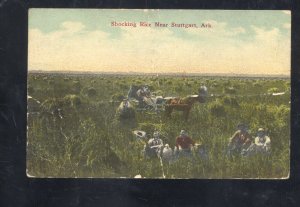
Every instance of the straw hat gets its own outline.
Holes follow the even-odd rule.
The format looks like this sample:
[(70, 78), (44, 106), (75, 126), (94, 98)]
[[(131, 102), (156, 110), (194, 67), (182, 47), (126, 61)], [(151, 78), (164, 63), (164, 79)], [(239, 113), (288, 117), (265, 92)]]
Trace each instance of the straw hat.
[(187, 132), (185, 130), (181, 130), (180, 133), (180, 135), (187, 135)]
[(262, 128), (259, 128), (258, 131), (259, 132), (263, 132), (266, 131)]

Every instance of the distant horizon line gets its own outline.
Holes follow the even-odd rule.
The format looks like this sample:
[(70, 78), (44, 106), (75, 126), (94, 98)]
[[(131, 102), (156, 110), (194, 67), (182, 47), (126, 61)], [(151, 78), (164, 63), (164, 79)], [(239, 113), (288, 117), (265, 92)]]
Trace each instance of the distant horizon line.
[(201, 76), (199, 75), (206, 76), (228, 76), (249, 77), (291, 77), (291, 75), (289, 74), (257, 74), (237, 73), (230, 73), (232, 72), (224, 73), (211, 73), (191, 72), (140, 72), (130, 71), (126, 72), (122, 71), (80, 71), (73, 70), (75, 71), (63, 70), (29, 70), (28, 68), (28, 73), (51, 73), (72, 74), (95, 74), (120, 75), (154, 75), (154, 76), (158, 75), (162, 75), (183, 76)]

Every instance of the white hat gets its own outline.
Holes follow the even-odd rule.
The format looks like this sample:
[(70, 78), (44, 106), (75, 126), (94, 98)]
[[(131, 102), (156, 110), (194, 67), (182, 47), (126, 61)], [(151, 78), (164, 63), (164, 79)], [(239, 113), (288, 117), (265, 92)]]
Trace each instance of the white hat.
[(263, 128), (259, 128), (258, 131), (259, 132), (264, 132), (264, 129)]
[(145, 138), (146, 136), (146, 132), (138, 130), (136, 130), (132, 132), (134, 133), (132, 134), (136, 135), (137, 138)]
[(186, 135), (187, 133), (185, 130), (181, 130), (180, 133), (180, 135)]

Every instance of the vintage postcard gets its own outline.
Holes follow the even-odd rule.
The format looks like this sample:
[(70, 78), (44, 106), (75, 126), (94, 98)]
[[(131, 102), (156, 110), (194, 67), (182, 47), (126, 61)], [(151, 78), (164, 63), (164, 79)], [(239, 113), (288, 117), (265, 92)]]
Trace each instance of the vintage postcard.
[(289, 177), (290, 167), (290, 102), (291, 12), (286, 10), (140, 10), (115, 9), (29, 9), (28, 44), (28, 82), (27, 173), (28, 177), (107, 178), (156, 178), (177, 179), (194, 178), (205, 179), (250, 178), (283, 179)]

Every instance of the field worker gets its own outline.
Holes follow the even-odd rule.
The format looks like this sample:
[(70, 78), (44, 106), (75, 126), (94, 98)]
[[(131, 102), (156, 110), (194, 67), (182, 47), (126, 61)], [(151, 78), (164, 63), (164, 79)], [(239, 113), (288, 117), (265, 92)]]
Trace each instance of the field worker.
[(134, 119), (135, 117), (135, 112), (129, 101), (127, 99), (123, 99), (123, 100), (117, 109), (117, 114), (116, 114), (119, 118), (124, 119)]
[(144, 88), (143, 86), (144, 96), (149, 97), (150, 95), (150, 90), (148, 86), (144, 86)]
[(163, 146), (163, 142), (159, 137), (160, 135), (158, 131), (155, 131), (153, 134), (153, 138), (149, 139), (148, 143), (146, 144), (144, 149), (146, 158), (147, 157), (156, 157), (154, 156), (160, 157), (162, 148), (164, 145)]
[(129, 102), (125, 99), (123, 99), (123, 100), (120, 105), (119, 104), (118, 110), (121, 115), (124, 115), (127, 111), (129, 107)]
[(242, 123), (241, 123), (237, 125), (237, 130), (234, 134), (230, 139), (228, 146), (228, 154), (241, 153), (243, 149), (244, 150), (248, 149), (248, 148), (251, 144), (251, 140), (252, 140), (251, 136), (248, 132), (248, 129), (246, 125)]
[(208, 92), (207, 87), (203, 84), (202, 83), (198, 91), (199, 98), (199, 102), (202, 103), (203, 103), (207, 100), (206, 99)]
[(271, 146), (271, 142), (270, 138), (266, 135), (265, 130), (263, 128), (259, 128), (257, 133), (257, 137), (256, 137), (254, 142), (256, 150), (256, 152), (261, 152), (265, 153), (266, 152), (270, 152)]
[(144, 87), (141, 87), (141, 88), (136, 91), (138, 92), (136, 92), (138, 97), (144, 97), (145, 95)]
[(138, 90), (136, 91), (138, 92), (136, 92), (139, 103), (139, 107), (142, 107), (143, 105), (144, 96), (145, 98), (147, 95), (147, 87), (145, 86), (143, 87), (142, 87)]
[(129, 105), (129, 101), (127, 99), (123, 99), (123, 107), (124, 109), (128, 109)]
[(185, 130), (181, 130), (180, 134), (176, 139), (175, 154), (178, 155), (187, 155), (191, 156), (192, 154), (192, 148), (195, 144), (195, 142), (190, 138)]

